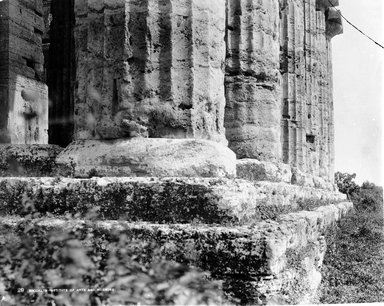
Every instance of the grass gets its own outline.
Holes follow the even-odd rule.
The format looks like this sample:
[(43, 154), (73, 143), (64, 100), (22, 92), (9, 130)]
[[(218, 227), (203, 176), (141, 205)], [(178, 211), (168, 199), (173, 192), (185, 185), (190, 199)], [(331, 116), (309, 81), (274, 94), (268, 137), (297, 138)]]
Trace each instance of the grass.
[(342, 221), (339, 229), (329, 235), (333, 242), (329, 245), (326, 253), (322, 270), (323, 280), (320, 289), (320, 293), (319, 302), (328, 304), (343, 303), (367, 303), (384, 302), (384, 238), (383, 215), (371, 210), (359, 210)]

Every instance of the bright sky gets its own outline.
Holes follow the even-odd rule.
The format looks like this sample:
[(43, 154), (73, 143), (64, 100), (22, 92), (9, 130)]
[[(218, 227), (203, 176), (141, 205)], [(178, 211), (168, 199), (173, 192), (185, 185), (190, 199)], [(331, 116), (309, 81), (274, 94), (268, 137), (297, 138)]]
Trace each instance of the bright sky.
[[(334, 84), (335, 130), (335, 147), (336, 153), (335, 170), (345, 172), (358, 174), (356, 180), (359, 184), (366, 180), (382, 186), (384, 185), (383, 174), (383, 143), (384, 77), (384, 50), (365, 37), (344, 21), (344, 34), (335, 37), (332, 42), (333, 54)], [(343, 15), (355, 25), (378, 42), (384, 46), (384, 0), (340, 0), (340, 8)]]

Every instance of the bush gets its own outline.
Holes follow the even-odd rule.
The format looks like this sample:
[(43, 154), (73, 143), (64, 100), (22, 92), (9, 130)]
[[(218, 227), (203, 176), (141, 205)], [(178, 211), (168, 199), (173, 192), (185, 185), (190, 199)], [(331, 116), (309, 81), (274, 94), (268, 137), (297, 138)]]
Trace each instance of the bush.
[(362, 210), (381, 211), (383, 207), (383, 191), (382, 187), (376, 186), (374, 183), (364, 182), (360, 188), (358, 193), (355, 193), (352, 199), (356, 208)]
[(34, 224), (39, 220), (36, 215), (30, 214), (18, 227), (16, 233), (6, 230), (0, 233), (0, 294), (11, 305), (112, 305), (125, 304), (166, 305), (174, 304), (181, 305), (209, 304), (214, 305), (223, 303), (219, 283), (210, 281), (208, 275), (163, 258), (154, 241), (137, 240), (117, 233), (108, 240), (96, 236), (87, 226), (64, 231), (50, 230)]
[(340, 191), (341, 192), (347, 194), (349, 200), (353, 202), (356, 209), (359, 210), (367, 210), (379, 212), (382, 212), (383, 208), (383, 188), (375, 185), (374, 183), (366, 182), (363, 183), (362, 186), (357, 185), (354, 181), (356, 174), (352, 174), (337, 172), (335, 174), (335, 181)]
[(336, 183), (338, 187), (340, 192), (345, 193), (348, 197), (348, 199), (352, 199), (351, 198), (354, 194), (359, 192), (359, 188), (360, 188), (354, 181), (355, 177), (356, 179), (356, 174), (350, 174), (346, 173), (336, 172), (335, 175), (335, 183)]

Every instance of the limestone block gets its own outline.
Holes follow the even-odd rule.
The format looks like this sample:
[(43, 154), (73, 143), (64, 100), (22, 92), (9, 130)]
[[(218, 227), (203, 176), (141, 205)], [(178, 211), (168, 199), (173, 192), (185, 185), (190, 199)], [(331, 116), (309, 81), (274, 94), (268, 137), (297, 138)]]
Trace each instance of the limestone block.
[(42, 83), (43, 75), (43, 67), (42, 36), (43, 30), (42, 1), (26, 1), (16, 0), (14, 1), (1, 1), (0, 6), (0, 25), (1, 29), (0, 36), (0, 107), (1, 111), (0, 120), (0, 142), (18, 144), (43, 144), (48, 142), (48, 88)]
[(237, 161), (237, 178), (253, 181), (260, 181), (283, 182), (305, 187), (312, 187), (332, 191), (337, 191), (337, 188), (332, 181), (327, 178), (312, 175), (301, 171), (296, 167), (292, 167), (289, 165), (282, 163), (276, 163), (260, 161), (253, 159), (242, 159)]
[[(149, 262), (157, 253), (153, 253), (154, 248), (160, 251), (167, 259), (180, 261), (184, 263), (210, 272), (214, 279), (222, 281), (224, 292), (240, 299), (240, 303), (246, 305), (287, 304), (294, 305), (302, 303), (310, 304), (320, 282), (321, 259), (325, 252), (325, 232), (336, 224), (337, 218), (346, 215), (353, 207), (353, 203), (339, 203), (341, 204), (326, 206), (312, 212), (289, 213), (275, 221), (266, 221), (251, 227), (245, 226), (234, 226), (228, 227), (199, 224), (154, 224), (146, 222), (70, 220), (50, 218), (41, 218), (32, 225), (45, 231), (52, 230), (62, 231), (76, 229), (83, 233), (92, 233), (91, 238), (84, 240), (84, 246), (92, 248), (93, 252), (99, 252), (102, 242), (124, 234), (140, 241), (152, 242), (151, 249), (144, 253)], [(22, 222), (31, 227), (30, 220), (27, 224), (24, 218), (9, 216), (0, 216), (0, 230), (5, 235), (10, 232), (22, 233)], [(108, 250), (102, 249), (103, 255)], [(18, 238), (13, 234), (13, 240)]]
[(265, 161), (272, 161), (279, 160), (281, 155), (280, 130), (281, 106), (280, 101), (279, 46), (279, 5), (277, 0), (250, 1), (246, 0), (227, 1), (227, 22), (226, 35), (227, 49), (225, 85), (226, 89), (226, 102), (225, 123), (226, 133), (230, 148), (235, 151), (238, 158), (254, 158)]
[(313, 187), (315, 186), (315, 182), (314, 181), (313, 176), (312, 176), (301, 171), (298, 168), (294, 167), (292, 169), (292, 183), (297, 185), (304, 186), (308, 186)]
[(79, 179), (65, 178), (14, 178), (0, 179), (0, 205), (2, 213), (6, 214), (10, 212), (18, 215), (23, 209), (23, 198), (19, 197), (20, 194), (26, 194), (35, 201), (35, 209), (42, 214), (50, 213), (60, 217), (66, 213), (77, 214), (84, 218), (87, 214), (89, 209), (97, 207), (97, 218), (101, 220), (121, 220), (177, 223), (200, 222), (206, 224), (235, 224), (253, 221), (256, 213), (255, 208), (258, 204), (259, 190), (249, 182), (242, 180), (195, 178), (115, 178), (106, 178)]
[(44, 61), (42, 49), (42, 36), (44, 28), (44, 24), (42, 16), (42, 1), (35, 1), (9, 0), (5, 3), (8, 3), (9, 29), (8, 37), (9, 43), (9, 66), (10, 72), (30, 78), (39, 81), (43, 81), (43, 67)]
[(101, 176), (152, 176), (165, 177), (169, 176), (180, 177), (234, 177), (236, 172), (235, 155), (231, 150), (219, 143), (203, 140), (148, 138), (132, 138), (134, 139), (110, 140), (99, 141), (95, 140), (83, 141), (76, 141), (71, 144), (58, 156), (57, 161), (63, 175), (70, 174), (78, 177)]
[(271, 181), (291, 183), (292, 176), (291, 167), (288, 165), (280, 163), (276, 163), (259, 161), (255, 159), (242, 159), (237, 161), (237, 177), (239, 178), (246, 179), (252, 181)]
[(48, 143), (48, 89), (46, 85), (33, 79), (28, 78), (20, 75), (15, 75), (7, 81), (7, 85), (1, 86), (0, 103), (0, 107), (2, 111), (0, 126), (0, 143), (26, 144), (41, 144)]
[(225, 102), (223, 65), (225, 54), (224, 32), (225, 24), (225, 7), (221, 0), (204, 1), (200, 0), (155, 0), (103, 1), (75, 0), (76, 19), (75, 36), (78, 87), (76, 91), (75, 108), (75, 139), (114, 139), (128, 137), (175, 138), (186, 138), (207, 139), (226, 144), (223, 122)]
[(48, 143), (48, 89), (46, 85), (40, 82), (27, 78), (21, 76), (17, 76), (15, 82), (9, 82), (9, 92), (8, 101), (13, 107), (9, 109), (7, 130), (10, 143), (15, 144), (44, 144)]
[[(117, 220), (142, 221), (164, 223), (189, 223), (197, 221), (206, 224), (255, 225), (272, 217), (275, 219), (280, 215), (299, 210), (298, 202), (316, 201), (321, 205), (345, 201), (345, 194), (279, 183), (261, 182), (254, 184), (246, 180), (217, 178), (185, 178), (123, 177), (109, 177), (84, 179), (49, 177), (38, 178), (34, 177), (0, 178), (0, 213), (22, 215), (25, 201), (23, 194), (33, 200), (36, 211), (43, 215), (50, 214), (62, 216), (68, 213), (85, 219), (90, 209), (97, 209), (93, 214), (100, 220)], [(32, 176), (51, 175), (55, 166), (55, 157), (60, 151), (55, 147), (32, 146), (28, 148), (19, 146), (6, 146), (0, 150), (0, 175), (18, 176), (19, 175)], [(279, 214), (274, 215), (262, 213), (275, 208), (283, 208)], [(335, 217), (334, 213), (329, 217)]]

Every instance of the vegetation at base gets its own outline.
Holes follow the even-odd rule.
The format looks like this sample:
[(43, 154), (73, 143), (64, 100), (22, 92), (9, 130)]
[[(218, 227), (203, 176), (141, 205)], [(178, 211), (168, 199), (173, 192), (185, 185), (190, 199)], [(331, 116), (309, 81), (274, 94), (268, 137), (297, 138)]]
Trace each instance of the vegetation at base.
[(328, 304), (343, 303), (371, 303), (384, 301), (384, 238), (383, 215), (383, 188), (367, 181), (360, 186), (354, 182), (355, 174), (336, 173), (336, 182), (340, 190), (346, 193), (355, 206), (355, 213), (342, 220), (339, 228), (329, 233), (327, 239), (328, 245), (322, 269), (323, 280), (321, 285), (319, 302)]
[(354, 181), (356, 174), (350, 174), (346, 173), (336, 172), (335, 175), (335, 182), (339, 189), (339, 191), (346, 194), (349, 200), (353, 202), (356, 209), (360, 211), (375, 211), (379, 212), (383, 207), (383, 188), (374, 184), (369, 182), (365, 182), (360, 186), (356, 183)]
[[(55, 230), (45, 229), (34, 225), (39, 219), (35, 212), (31, 212), (22, 224), (18, 226), (16, 231), (4, 230), (0, 233), (0, 298), (4, 305), (100, 305), (193, 305), (216, 305), (224, 303), (220, 283), (211, 281), (208, 274), (165, 259), (153, 241), (136, 240), (123, 234), (111, 241), (99, 240), (83, 228), (75, 228), (68, 230)], [(92, 223), (92, 213), (88, 221)]]

